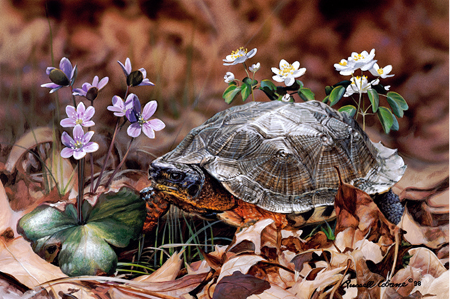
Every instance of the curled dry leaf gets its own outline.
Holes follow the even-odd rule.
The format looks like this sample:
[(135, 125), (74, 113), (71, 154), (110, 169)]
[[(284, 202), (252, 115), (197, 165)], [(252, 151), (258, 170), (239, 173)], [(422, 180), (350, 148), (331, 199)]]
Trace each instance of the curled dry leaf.
[(261, 232), (269, 225), (274, 222), (272, 219), (264, 219), (257, 222), (253, 225), (242, 229), (240, 232), (236, 233), (234, 245), (231, 245), (229, 249), (231, 249), (236, 246), (240, 243), (245, 240), (251, 241), (254, 245), (255, 254), (261, 254)]
[(345, 271), (346, 267), (339, 267), (337, 268), (324, 268), (319, 272), (314, 274), (316, 275), (314, 280), (310, 280), (304, 279), (296, 283), (289, 291), (297, 297), (295, 298), (308, 299), (312, 297), (314, 292), (320, 294), (327, 288), (329, 293), (332, 289), (327, 287), (333, 286), (341, 280)]
[(271, 287), (270, 283), (264, 280), (257, 278), (252, 275), (244, 274), (236, 270), (231, 276), (226, 276), (221, 279), (217, 284), (214, 291), (213, 299), (225, 299), (230, 298), (241, 299), (245, 299), (254, 294), (260, 294)]
[(133, 281), (142, 282), (157, 282), (170, 281), (175, 280), (182, 265), (183, 261), (181, 257), (183, 253), (178, 253), (176, 252), (157, 270), (153, 273), (149, 275), (144, 275), (134, 278)]
[(402, 229), (406, 231), (404, 238), (410, 243), (414, 245), (425, 245), (428, 247), (436, 249), (442, 247), (444, 244), (449, 243), (449, 224), (442, 225), (438, 227), (422, 226), (415, 221), (407, 209), (405, 209), (405, 212), (399, 225)]
[(23, 214), (23, 212), (16, 212), (11, 209), (4, 187), (0, 180), (0, 234), (3, 234), (6, 230), (11, 229), (15, 236), (17, 236), (17, 231), (16, 226), (17, 222)]
[(34, 148), (38, 144), (45, 143), (49, 143), (53, 141), (53, 130), (48, 127), (39, 127), (25, 134), (18, 139), (12, 148), (7, 160), (5, 167), (6, 171), (10, 173), (13, 172), (21, 158), (28, 150)]
[(280, 287), (276, 285), (271, 285), (270, 289), (265, 290), (263, 293), (256, 295), (256, 294), (249, 297), (247, 298), (250, 299), (294, 299), (298, 298), (291, 293)]
[(235, 271), (238, 271), (244, 274), (247, 274), (249, 269), (254, 265), (259, 262), (262, 261), (266, 261), (264, 258), (256, 255), (241, 255), (230, 259), (230, 260), (225, 263), (222, 267), (221, 272), (218, 278), (219, 282), (223, 277), (232, 275)]
[(355, 243), (355, 249), (359, 249), (362, 253), (364, 257), (366, 260), (370, 260), (377, 264), (383, 260), (383, 257), (382, 252), (380, 246), (366, 239), (364, 239)]
[[(349, 184), (343, 182), (338, 169), (340, 181), (339, 187), (335, 199), (335, 207), (337, 219), (335, 232), (336, 236), (336, 245), (342, 251), (346, 248), (354, 248), (354, 244), (359, 241), (367, 238), (369, 240), (381, 240), (384, 246), (388, 246), (395, 242), (394, 231), (396, 226), (388, 221), (368, 194)], [(339, 236), (342, 231), (344, 234)]]
[(211, 268), (206, 261), (207, 260), (203, 260), (201, 261), (197, 261), (190, 264), (186, 264), (186, 269), (188, 274), (193, 274), (206, 273), (210, 271), (211, 269)]

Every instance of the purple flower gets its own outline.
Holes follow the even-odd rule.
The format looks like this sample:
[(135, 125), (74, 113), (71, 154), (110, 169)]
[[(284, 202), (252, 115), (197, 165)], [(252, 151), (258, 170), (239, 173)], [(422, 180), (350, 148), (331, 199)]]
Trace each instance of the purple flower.
[(104, 77), (99, 82), (99, 77), (95, 76), (91, 85), (89, 82), (83, 83), (82, 88), (75, 88), (73, 94), (74, 95), (78, 96), (82, 96), (86, 98), (91, 101), (95, 100), (100, 90), (108, 83), (109, 79), (108, 77)]
[(88, 131), (85, 135), (81, 125), (76, 125), (73, 130), (73, 134), (74, 138), (70, 137), (67, 132), (63, 132), (61, 139), (62, 143), (66, 146), (61, 152), (61, 156), (64, 158), (70, 158), (72, 155), (77, 161), (85, 157), (86, 153), (91, 153), (97, 151), (99, 147), (97, 143), (90, 141), (94, 133), (93, 131)]
[(92, 105), (86, 109), (84, 104), (80, 101), (76, 109), (70, 105), (66, 106), (66, 113), (68, 117), (60, 121), (60, 125), (63, 127), (75, 127), (76, 125), (80, 125), (86, 127), (90, 127), (95, 125), (95, 123), (89, 119), (91, 119), (95, 113), (95, 109)]
[(161, 120), (157, 119), (149, 119), (155, 112), (157, 108), (157, 101), (151, 101), (145, 105), (143, 110), (141, 114), (141, 105), (137, 96), (133, 98), (133, 109), (127, 111), (126, 115), (128, 119), (131, 123), (127, 130), (127, 134), (131, 137), (138, 137), (141, 133), (142, 130), (146, 136), (150, 138), (155, 138), (155, 131), (159, 131), (165, 128), (165, 124)]
[(117, 96), (118, 95), (113, 96), (112, 101), (113, 106), (108, 106), (106, 110), (113, 111), (115, 116), (120, 117), (121, 117), (125, 116), (127, 111), (132, 109), (133, 107), (133, 103), (132, 99), (137, 96), (135, 94), (131, 93), (127, 98), (125, 102), (121, 97)]
[(146, 78), (146, 70), (143, 68), (141, 68), (137, 71), (133, 71), (132, 73), (132, 68), (131, 63), (129, 58), (127, 58), (124, 66), (119, 60), (118, 62), (122, 68), (125, 75), (127, 79), (127, 85), (130, 86), (154, 86), (154, 83), (150, 82), (148, 78)]
[(50, 94), (63, 87), (73, 85), (76, 76), (77, 70), (77, 66), (73, 67), (69, 59), (63, 57), (60, 62), (59, 69), (54, 67), (47, 67), (46, 72), (52, 82), (52, 83), (41, 84), (41, 87), (51, 88)]

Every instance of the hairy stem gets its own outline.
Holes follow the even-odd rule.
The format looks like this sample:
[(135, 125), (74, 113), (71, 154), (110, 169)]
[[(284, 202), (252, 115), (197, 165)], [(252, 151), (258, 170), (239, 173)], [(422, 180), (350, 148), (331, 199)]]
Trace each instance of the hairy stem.
[(82, 206), (84, 194), (83, 195), (84, 189), (84, 170), (85, 158), (83, 158), (78, 161), (78, 187), (77, 208), (77, 216), (78, 224), (83, 224), (82, 210)]
[(126, 152), (122, 159), (122, 160), (116, 168), (113, 173), (110, 177), (105, 187), (108, 188), (112, 181), (114, 177), (125, 161), (130, 150), (132, 142), (133, 142), (134, 138), (131, 139)]

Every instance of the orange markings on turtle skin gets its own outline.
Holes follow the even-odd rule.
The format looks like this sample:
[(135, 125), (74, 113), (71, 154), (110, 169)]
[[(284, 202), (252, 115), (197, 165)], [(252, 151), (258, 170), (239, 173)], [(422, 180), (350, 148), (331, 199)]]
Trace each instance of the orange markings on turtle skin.
[(275, 224), (279, 228), (284, 228), (288, 226), (288, 221), (285, 214), (273, 212), (263, 209), (253, 204), (242, 201), (243, 200), (236, 199), (236, 207), (233, 209), (220, 214), (220, 218), (226, 222), (232, 225), (237, 226), (244, 226), (258, 221), (264, 219), (273, 219)]
[(146, 202), (146, 207), (147, 213), (143, 229), (143, 233), (152, 231), (154, 227), (156, 227), (158, 223), (158, 219), (162, 217), (168, 210), (170, 205), (167, 199), (167, 195), (161, 192), (155, 192), (155, 193), (150, 200)]

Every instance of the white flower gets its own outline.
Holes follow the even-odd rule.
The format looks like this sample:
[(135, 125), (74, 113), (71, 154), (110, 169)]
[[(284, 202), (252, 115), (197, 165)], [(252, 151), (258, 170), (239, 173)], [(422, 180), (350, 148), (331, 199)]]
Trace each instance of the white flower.
[(260, 64), (259, 62), (255, 64), (253, 64), (253, 65), (249, 67), (249, 70), (254, 73), (256, 73), (260, 68)]
[(371, 89), (372, 85), (376, 85), (379, 83), (379, 79), (374, 80), (369, 83), (367, 79), (367, 76), (357, 76), (351, 78), (351, 83), (347, 88), (344, 97), (347, 97), (355, 93), (367, 93), (369, 89)]
[(257, 50), (256, 48), (252, 49), (251, 51), (247, 52), (247, 50), (242, 47), (241, 47), (235, 51), (225, 57), (227, 58), (222, 61), (226, 62), (222, 65), (235, 65), (239, 63), (244, 63), (247, 59), (251, 58), (256, 54)]
[(384, 85), (384, 89), (387, 91), (389, 91), (389, 90), (391, 86), (389, 85), (385, 86)]
[(366, 51), (360, 52), (362, 53), (353, 52), (349, 58), (348, 59), (349, 64), (350, 62), (354, 64), (353, 66), (355, 70), (357, 69), (361, 69), (362, 71), (366, 71), (372, 68), (373, 66), (376, 62), (376, 60), (373, 60), (375, 56), (375, 49), (372, 49), (370, 53)]
[(230, 83), (235, 80), (235, 77), (233, 73), (231, 72), (227, 72), (225, 76), (224, 75), (224, 80), (226, 83)]
[(353, 61), (347, 61), (346, 59), (342, 59), (339, 63), (335, 64), (334, 65), (335, 69), (340, 72), (341, 75), (352, 75), (355, 70), (355, 65)]
[(301, 76), (306, 72), (306, 68), (303, 68), (299, 69), (300, 65), (301, 64), (297, 61), (296, 60), (293, 64), (289, 64), (286, 60), (282, 59), (279, 65), (280, 69), (273, 67), (271, 69), (276, 75), (272, 77), (274, 81), (280, 82), (284, 82), (286, 86), (290, 86), (294, 84), (296, 78)]
[(378, 76), (382, 78), (392, 77), (395, 75), (389, 75), (389, 74), (392, 70), (392, 66), (390, 65), (385, 66), (384, 68), (380, 68), (376, 62), (370, 70), (369, 68), (370, 73), (375, 76)]
[(291, 100), (291, 96), (288, 94), (286, 94), (282, 97), (281, 101), (286, 102), (290, 102)]

